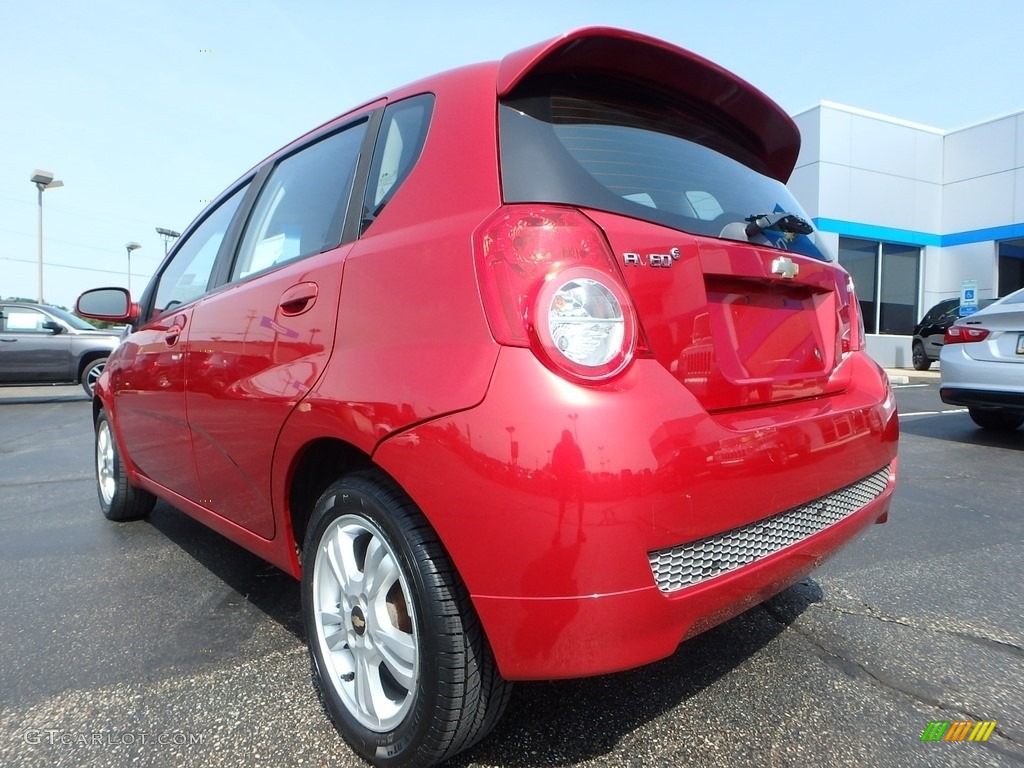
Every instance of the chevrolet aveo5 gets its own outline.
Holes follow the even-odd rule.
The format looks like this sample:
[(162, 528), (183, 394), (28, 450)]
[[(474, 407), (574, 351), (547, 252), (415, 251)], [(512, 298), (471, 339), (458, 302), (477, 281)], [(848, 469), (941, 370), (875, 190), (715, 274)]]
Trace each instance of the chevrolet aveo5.
[(83, 315), (132, 323), (134, 331), (109, 359), (93, 398), (99, 497), (105, 516), (118, 521), (145, 515), (159, 497), (299, 578), (314, 681), (328, 714), (355, 751), (378, 765), (430, 765), (479, 741), (501, 716), (513, 681), (596, 675), (645, 664), (671, 655), (680, 642), (756, 604), (801, 578), (868, 524), (885, 521), (896, 480), (898, 425), (894, 396), (882, 371), (865, 355), (854, 287), (784, 185), (798, 156), (799, 134), (792, 120), (760, 91), (710, 62), (662, 41), (615, 29), (590, 28), (404, 87), (315, 129), (241, 176), (188, 227), (137, 303), (120, 288), (86, 292), (77, 305)]

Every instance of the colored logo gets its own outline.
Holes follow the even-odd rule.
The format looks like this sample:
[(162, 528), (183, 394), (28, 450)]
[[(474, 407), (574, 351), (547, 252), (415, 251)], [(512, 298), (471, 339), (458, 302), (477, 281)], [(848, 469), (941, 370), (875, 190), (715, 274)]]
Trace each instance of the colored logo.
[(925, 729), (921, 737), (921, 741), (929, 742), (942, 741), (971, 741), (980, 742), (987, 741), (997, 725), (997, 721), (931, 721)]

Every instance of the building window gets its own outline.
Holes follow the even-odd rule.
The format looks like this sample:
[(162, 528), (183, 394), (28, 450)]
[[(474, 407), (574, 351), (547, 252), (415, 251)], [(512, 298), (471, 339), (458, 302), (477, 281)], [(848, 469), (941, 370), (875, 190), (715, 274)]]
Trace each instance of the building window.
[(1005, 296), (1024, 286), (1024, 239), (1020, 240), (1008, 241), (998, 243), (998, 291), (996, 295), (1000, 297)]
[(918, 300), (920, 265), (920, 249), (916, 247), (883, 242), (839, 237), (839, 261), (852, 276), (860, 304), (866, 332), (874, 334), (891, 334), (910, 335), (919, 315)]

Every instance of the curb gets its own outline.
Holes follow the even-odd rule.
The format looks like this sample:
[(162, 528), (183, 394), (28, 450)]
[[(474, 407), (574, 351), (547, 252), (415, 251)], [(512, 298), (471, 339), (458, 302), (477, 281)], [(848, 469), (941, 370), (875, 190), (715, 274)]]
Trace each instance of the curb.
[(939, 384), (941, 381), (941, 375), (939, 371), (919, 371), (902, 368), (890, 368), (885, 370), (891, 385), (916, 385)]
[(87, 396), (78, 384), (71, 385), (43, 385), (9, 386), (0, 387), (0, 405), (14, 405), (77, 402), (88, 402), (92, 399)]

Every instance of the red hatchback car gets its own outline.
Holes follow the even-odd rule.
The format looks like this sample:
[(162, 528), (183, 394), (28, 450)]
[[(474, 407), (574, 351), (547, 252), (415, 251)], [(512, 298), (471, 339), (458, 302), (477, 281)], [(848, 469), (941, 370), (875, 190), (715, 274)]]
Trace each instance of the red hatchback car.
[(245, 174), (204, 211), (180, 239), (136, 305), (122, 288), (86, 292), (77, 307), (86, 316), (133, 323), (134, 331), (109, 359), (93, 399), (99, 496), (105, 516), (118, 521), (145, 515), (157, 496), (300, 579), (314, 681), (338, 730), (359, 753), (378, 765), (430, 765), (480, 740), (503, 713), (512, 681), (598, 675), (672, 655), (680, 642), (754, 605), (801, 578), (867, 525), (885, 520), (896, 480), (898, 425), (894, 396), (882, 371), (865, 355), (854, 288), (784, 185), (796, 161), (800, 138), (793, 121), (760, 91), (712, 63), (665, 42), (615, 29), (591, 28), (404, 87), (313, 130)]

